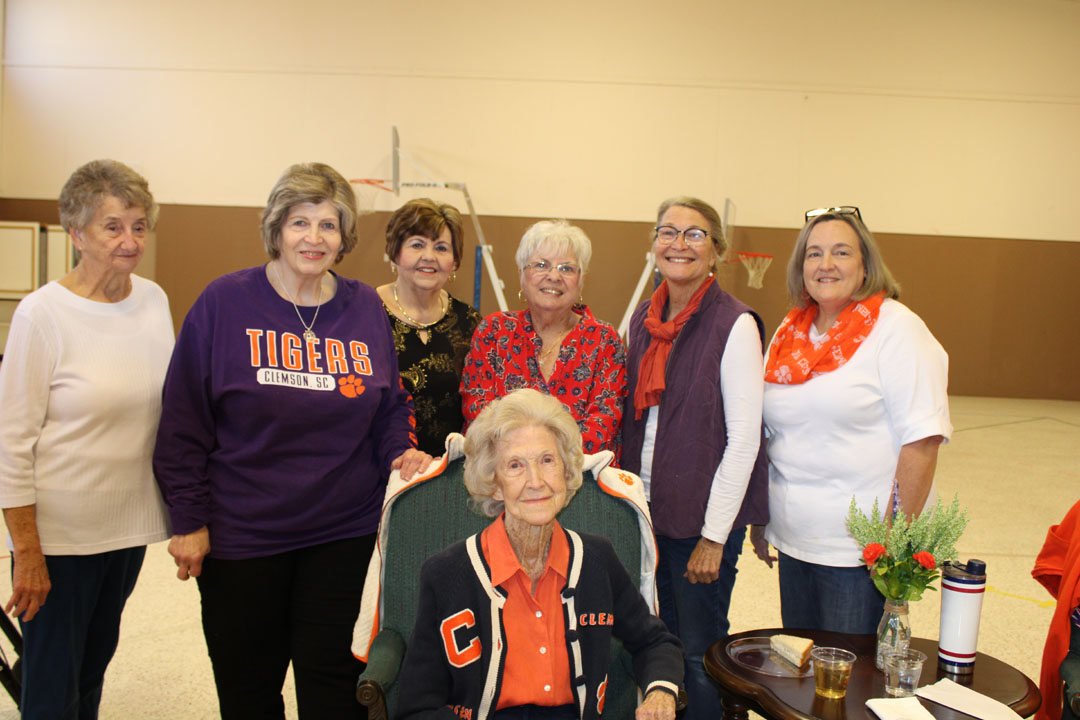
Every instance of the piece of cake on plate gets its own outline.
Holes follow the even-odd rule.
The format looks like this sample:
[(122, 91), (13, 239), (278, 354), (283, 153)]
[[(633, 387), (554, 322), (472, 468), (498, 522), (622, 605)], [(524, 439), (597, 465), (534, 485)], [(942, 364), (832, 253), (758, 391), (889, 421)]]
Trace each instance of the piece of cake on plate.
[(777, 634), (770, 637), (770, 650), (784, 660), (798, 668), (805, 667), (810, 658), (811, 651), (815, 645), (812, 640), (796, 636), (781, 634)]

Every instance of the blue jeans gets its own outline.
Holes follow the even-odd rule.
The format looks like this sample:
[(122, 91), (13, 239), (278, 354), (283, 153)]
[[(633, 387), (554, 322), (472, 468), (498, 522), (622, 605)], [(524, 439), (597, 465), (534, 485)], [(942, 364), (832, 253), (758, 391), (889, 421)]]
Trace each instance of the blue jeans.
[(145, 556), (145, 546), (83, 556), (45, 556), (51, 588), (44, 604), (32, 621), (20, 621), (24, 645), (22, 657), (22, 719), (97, 720), (105, 671), (117, 647), (121, 615), (127, 600), (133, 590)]
[(874, 585), (866, 567), (835, 567), (805, 562), (779, 552), (779, 579), (782, 620), (785, 629), (812, 629), (855, 634), (875, 634), (884, 611), (884, 598)]
[(743, 546), (745, 527), (732, 530), (725, 543), (718, 581), (708, 584), (691, 584), (684, 576), (689, 559), (700, 538), (674, 539), (660, 536), (656, 537), (658, 548), (657, 586), (661, 618), (671, 632), (679, 637), (683, 644), (686, 662), (685, 684), (689, 702), (681, 720), (715, 719), (723, 713), (717, 688), (706, 675), (703, 664), (703, 656), (712, 643), (728, 634), (729, 624), (727, 616), (737, 571), (736, 565)]

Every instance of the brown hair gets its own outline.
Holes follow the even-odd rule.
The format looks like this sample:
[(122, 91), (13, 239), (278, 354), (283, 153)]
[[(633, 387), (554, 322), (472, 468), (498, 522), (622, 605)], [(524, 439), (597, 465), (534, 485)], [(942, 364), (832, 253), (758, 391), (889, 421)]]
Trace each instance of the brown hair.
[(455, 267), (460, 266), (463, 249), (463, 230), (461, 214), (454, 206), (444, 203), (438, 203), (428, 198), (417, 198), (409, 201), (393, 213), (388, 223), (386, 231), (386, 254), (392, 261), (396, 260), (406, 239), (415, 235), (436, 241), (445, 228), (449, 230)]
[(806, 290), (803, 275), (807, 242), (812, 230), (817, 224), (827, 222), (845, 222), (852, 228), (858, 237), (865, 275), (863, 284), (852, 296), (851, 301), (861, 301), (884, 290), (888, 298), (896, 299), (900, 298), (900, 285), (895, 281), (884, 260), (873, 236), (861, 219), (856, 214), (836, 213), (816, 216), (807, 221), (797, 239), (787, 267), (787, 283), (789, 298), (793, 305), (803, 308), (814, 302)]

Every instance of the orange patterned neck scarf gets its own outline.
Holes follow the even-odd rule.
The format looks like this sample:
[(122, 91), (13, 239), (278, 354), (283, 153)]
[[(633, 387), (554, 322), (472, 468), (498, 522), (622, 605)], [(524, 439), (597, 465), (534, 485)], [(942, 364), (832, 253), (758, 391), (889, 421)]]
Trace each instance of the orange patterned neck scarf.
[(840, 313), (835, 323), (821, 340), (814, 344), (809, 337), (810, 328), (818, 312), (818, 305), (810, 305), (806, 308), (793, 308), (783, 320), (770, 346), (765, 374), (765, 381), (777, 384), (801, 384), (814, 377), (837, 369), (850, 360), (869, 334), (878, 317), (886, 293), (882, 292), (864, 300), (851, 303)]

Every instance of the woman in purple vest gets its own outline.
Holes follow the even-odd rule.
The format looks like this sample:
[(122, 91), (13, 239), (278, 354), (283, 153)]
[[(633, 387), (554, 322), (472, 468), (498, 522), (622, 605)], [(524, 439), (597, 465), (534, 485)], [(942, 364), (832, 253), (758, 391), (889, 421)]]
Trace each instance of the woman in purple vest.
[(649, 497), (658, 546), (657, 583), (661, 618), (682, 641), (686, 651), (686, 683), (689, 701), (684, 720), (719, 716), (719, 697), (705, 674), (701, 659), (711, 643), (728, 633), (727, 613), (746, 526), (767, 517), (767, 469), (761, 426), (763, 324), (758, 314), (717, 286), (712, 271), (726, 247), (719, 216), (712, 206), (696, 198), (676, 197), (661, 203), (653, 236), (653, 257), (663, 280), (650, 299), (637, 308), (630, 323), (627, 371), (629, 392), (623, 412), (621, 465), (642, 477)]

